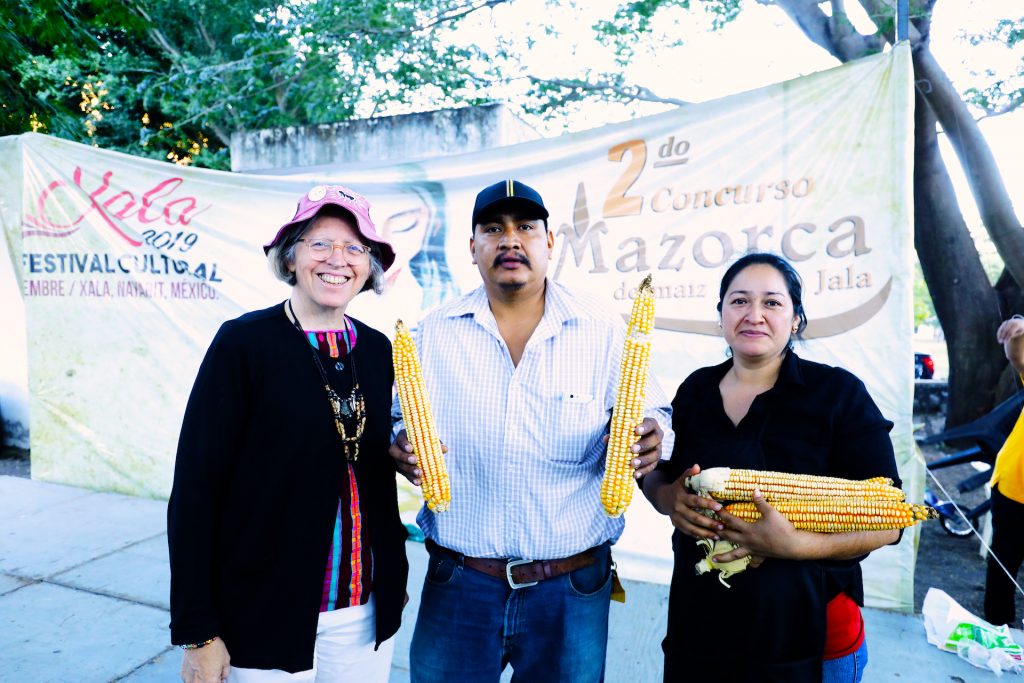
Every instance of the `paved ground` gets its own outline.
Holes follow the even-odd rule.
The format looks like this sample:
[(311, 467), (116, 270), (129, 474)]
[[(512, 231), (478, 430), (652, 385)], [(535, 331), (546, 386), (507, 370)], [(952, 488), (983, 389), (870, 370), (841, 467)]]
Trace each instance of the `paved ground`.
[(4, 447), (0, 447), (0, 476), (17, 476), (26, 478), (30, 476), (30, 463), (28, 451), (19, 449)]
[[(181, 655), (168, 644), (167, 557), (163, 502), (89, 491), (0, 475), (0, 681), (14, 683), (166, 682), (176, 680)], [(920, 616), (866, 610), (872, 659), (866, 682), (979, 683), (996, 677), (927, 644)], [(667, 601), (666, 586), (627, 581), (628, 604), (613, 603), (607, 681), (639, 683), (660, 681), (659, 645)], [(423, 545), (410, 543), (412, 602), (397, 643), (393, 683), (408, 682), (408, 645), (425, 563)], [(733, 624), (742, 639), (741, 614)], [(1018, 642), (1024, 643), (1024, 633), (1015, 632)]]

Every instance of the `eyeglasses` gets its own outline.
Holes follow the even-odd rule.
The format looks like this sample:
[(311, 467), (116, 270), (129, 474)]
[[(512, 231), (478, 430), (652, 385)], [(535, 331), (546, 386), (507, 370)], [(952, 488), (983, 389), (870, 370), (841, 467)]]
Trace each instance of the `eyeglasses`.
[(370, 247), (356, 243), (337, 243), (325, 240), (311, 240), (302, 238), (297, 241), (305, 243), (308, 247), (311, 258), (318, 261), (325, 261), (329, 259), (335, 249), (340, 249), (348, 262), (365, 262), (370, 256)]

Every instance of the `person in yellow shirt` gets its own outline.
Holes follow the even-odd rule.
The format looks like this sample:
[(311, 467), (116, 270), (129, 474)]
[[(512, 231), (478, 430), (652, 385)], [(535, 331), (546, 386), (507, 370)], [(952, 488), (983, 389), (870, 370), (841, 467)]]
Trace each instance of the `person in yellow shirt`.
[[(1015, 604), (1015, 586), (1010, 576), (1016, 576), (1024, 560), (1024, 450), (1021, 446), (1024, 440), (1024, 419), (1022, 414), (997, 457), (993, 469), (991, 502), (992, 542), (987, 567), (984, 607), (985, 619), (995, 625), (1006, 624), (1018, 628), (1022, 625), (1016, 621)], [(1002, 344), (1007, 358), (1016, 371), (1024, 378), (1024, 316), (1016, 315), (1000, 324), (997, 332), (997, 341)], [(1004, 564), (1006, 571), (994, 560), (993, 555)]]

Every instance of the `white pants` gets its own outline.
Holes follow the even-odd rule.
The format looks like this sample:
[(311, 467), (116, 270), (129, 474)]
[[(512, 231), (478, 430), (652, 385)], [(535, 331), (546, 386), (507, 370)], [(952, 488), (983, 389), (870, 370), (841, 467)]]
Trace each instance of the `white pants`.
[(394, 646), (394, 638), (387, 640), (375, 652), (375, 609), (372, 594), (369, 602), (363, 606), (349, 607), (321, 613), (319, 617), (314, 654), (314, 669), (293, 673), (280, 670), (250, 669), (231, 666), (227, 682), (233, 683), (388, 683)]

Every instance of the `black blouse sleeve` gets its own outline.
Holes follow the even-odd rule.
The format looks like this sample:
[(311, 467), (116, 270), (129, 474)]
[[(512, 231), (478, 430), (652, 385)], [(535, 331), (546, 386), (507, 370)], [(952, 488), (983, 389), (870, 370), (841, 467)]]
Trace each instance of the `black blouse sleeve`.
[(892, 444), (889, 433), (893, 426), (892, 422), (885, 419), (871, 397), (862, 381), (846, 371), (836, 370), (841, 373), (843, 389), (836, 413), (837, 418), (833, 435), (829, 467), (831, 475), (851, 479), (863, 479), (882, 476), (892, 478), (897, 486), (901, 486)]
[(701, 376), (708, 368), (704, 368), (693, 373), (684, 380), (679, 386), (671, 404), (672, 410), (672, 428), (676, 436), (670, 460), (661, 460), (656, 469), (663, 471), (671, 480), (675, 480), (687, 469), (694, 464), (691, 457), (687, 452), (688, 437), (692, 434), (693, 427), (692, 420), (695, 412), (693, 403), (700, 394)]
[(245, 398), (248, 394), (241, 352), (240, 334), (233, 334), (235, 322), (227, 322), (220, 328), (201, 365), (188, 401), (178, 443), (172, 489), (168, 505), (167, 525), (171, 576), (171, 637), (174, 644), (202, 642), (220, 634), (221, 627), (216, 610), (217, 597), (213, 594), (214, 574), (217, 566), (216, 529), (221, 510), (219, 497), (224, 492), (246, 417)]

